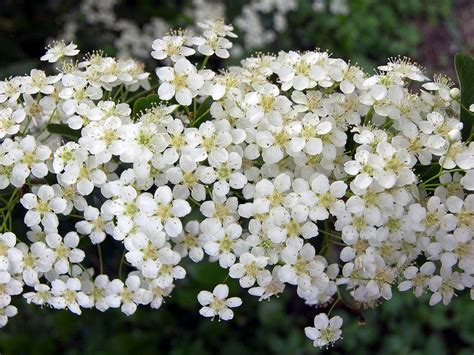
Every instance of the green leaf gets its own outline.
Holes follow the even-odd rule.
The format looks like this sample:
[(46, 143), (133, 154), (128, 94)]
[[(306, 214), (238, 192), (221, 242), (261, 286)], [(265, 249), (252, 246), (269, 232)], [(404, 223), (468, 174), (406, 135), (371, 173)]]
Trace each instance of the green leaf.
[(139, 114), (147, 109), (151, 108), (155, 105), (160, 102), (158, 95), (154, 94), (150, 95), (146, 96), (148, 97), (143, 97), (136, 100), (132, 111), (132, 117), (138, 117)]
[(223, 282), (226, 278), (227, 274), (225, 270), (221, 268), (215, 261), (214, 263), (208, 262), (201, 262), (194, 265), (189, 270), (189, 276), (194, 280), (201, 286), (205, 288), (211, 288), (218, 284)]
[(61, 135), (63, 137), (71, 140), (75, 140), (79, 139), (80, 135), (80, 131), (71, 129), (70, 127), (65, 124), (48, 124), (47, 127), (47, 131), (53, 134)]
[(461, 92), (461, 119), (463, 126), (462, 136), (465, 141), (471, 135), (474, 121), (474, 114), (468, 110), (471, 104), (474, 104), (474, 58), (471, 57), (465, 54), (457, 53), (455, 56), (455, 66)]

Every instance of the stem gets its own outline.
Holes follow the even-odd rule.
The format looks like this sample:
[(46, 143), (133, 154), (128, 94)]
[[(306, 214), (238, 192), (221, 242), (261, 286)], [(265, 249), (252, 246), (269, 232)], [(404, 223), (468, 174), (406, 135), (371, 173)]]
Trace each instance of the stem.
[(323, 234), (328, 236), (333, 237), (340, 239), (342, 239), (341, 236), (335, 233), (330, 232), (326, 230), (319, 230), (319, 232)]
[(229, 275), (228, 273), (222, 283), (225, 284), (228, 279)]
[(26, 132), (29, 127), (29, 125), (31, 121), (31, 117), (29, 115), (25, 126), (23, 130), (20, 134), (21, 136), (25, 136)]
[(210, 57), (211, 56), (206, 56), (203, 61), (200, 67), (200, 69), (201, 69), (205, 68)]
[(117, 90), (115, 94), (112, 99), (112, 101), (116, 101), (116, 100), (121, 92), (123, 88), (123, 85), (120, 85)]
[(129, 103), (140, 97), (145, 96), (145, 94), (158, 88), (159, 84), (155, 84), (157, 85), (154, 85), (147, 90), (141, 92), (133, 96), (127, 100), (126, 99), (125, 103)]
[(101, 246), (100, 244), (97, 244), (98, 253), (100, 265), (100, 274), (102, 275), (104, 273), (103, 270), (103, 259), (102, 255)]
[(198, 207), (201, 207), (201, 203), (196, 200), (190, 196), (190, 201), (195, 205)]
[(84, 272), (88, 275), (91, 280), (92, 280), (92, 276), (90, 272), (88, 271), (87, 270), (82, 264), (83, 263), (77, 263), (82, 270)]
[(337, 298), (333, 304), (332, 305), (328, 312), (328, 317), (329, 317), (336, 304), (341, 300), (339, 292), (338, 291), (338, 295)]
[(461, 108), (462, 108), (466, 111), (472, 116), (474, 116), (474, 112), (471, 111), (462, 104), (460, 100), (458, 100), (459, 105), (460, 103)]
[(329, 240), (330, 243), (341, 246), (346, 247), (347, 245), (343, 243), (338, 242), (331, 240)]
[(68, 216), (79, 219), (83, 219), (81, 220), (86, 219), (82, 216), (77, 214), (69, 214)]
[[(12, 215), (14, 206), (17, 204), (18, 200), (19, 189), (15, 189), (10, 197), (6, 206), (1, 208), (2, 212), (3, 216), (3, 220), (1, 225), (0, 228), (0, 232), (7, 231), (12, 231)], [(6, 213), (3, 212), (6, 210)]]
[(367, 126), (369, 122), (370, 123), (372, 118), (374, 114), (374, 110), (373, 106), (372, 106), (366, 115), (364, 119), (363, 125), (366, 126)]
[(121, 94), (120, 101), (124, 101), (127, 97), (129, 93), (129, 89), (128, 88)]
[(191, 127), (195, 127), (200, 123), (201, 123), (203, 117), (204, 117), (210, 112), (210, 108), (208, 109), (202, 114), (191, 123)]
[(125, 256), (125, 251), (124, 251), (121, 258), (119, 268), (119, 279), (121, 280), (123, 279), (122, 274), (122, 270), (124, 262)]
[(452, 141), (450, 140), (448, 148), (446, 152), (442, 158), (444, 158), (442, 163), (441, 162), (441, 158), (438, 162), (438, 163), (440, 167), (439, 172), (437, 173), (441, 173), (443, 169), (443, 168), (442, 164), (444, 164), (452, 146)]
[(441, 171), (437, 174), (434, 176), (430, 178), (418, 185), (420, 187), (424, 187), (428, 182), (432, 181), (437, 178), (444, 174), (445, 173), (459, 172), (463, 172), (466, 170), (462, 169), (454, 169), (450, 170), (447, 170)]
[(386, 121), (384, 123), (381, 127), (380, 129), (384, 130), (388, 130), (392, 125), (393, 124), (393, 120), (387, 117)]

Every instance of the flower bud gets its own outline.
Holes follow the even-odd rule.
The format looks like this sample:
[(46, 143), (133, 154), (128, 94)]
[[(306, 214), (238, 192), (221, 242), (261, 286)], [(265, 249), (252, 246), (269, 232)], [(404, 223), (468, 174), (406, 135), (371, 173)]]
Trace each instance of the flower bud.
[(452, 99), (456, 100), (460, 98), (460, 90), (457, 88), (452, 88), (450, 91), (450, 95)]

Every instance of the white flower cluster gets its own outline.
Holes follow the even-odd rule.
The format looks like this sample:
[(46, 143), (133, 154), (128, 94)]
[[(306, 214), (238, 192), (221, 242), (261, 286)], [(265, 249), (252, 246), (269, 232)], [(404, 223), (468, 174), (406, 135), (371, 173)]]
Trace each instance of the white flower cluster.
[[(473, 288), (474, 260), (474, 142), (461, 140), (458, 91), (445, 76), (429, 81), (418, 66), (403, 58), (395, 58), (371, 77), (355, 66), (321, 52), (289, 52), (251, 57), (220, 72), (205, 68), (209, 59), (229, 57), (233, 27), (216, 18), (200, 24), (202, 35), (189, 35), (182, 30), (153, 41), (153, 58), (165, 61), (156, 68), (158, 84), (152, 87), (142, 65), (132, 60), (117, 60), (95, 52), (76, 65), (65, 58), (78, 52), (73, 44), (58, 43), (42, 59), (64, 61), (56, 76), (34, 69), (29, 75), (7, 79), (0, 83), (0, 179), (2, 220), (0, 228), (0, 318), (3, 326), (17, 309), (10, 305), (11, 296), (22, 294), (28, 302), (81, 313), (81, 308), (119, 308), (129, 316), (142, 304), (157, 309), (194, 262), (209, 260), (222, 268), (248, 292), (262, 301), (283, 292), (286, 286), (294, 286), (299, 297), (312, 307), (352, 303), (368, 307), (391, 298), (393, 288), (431, 294), (430, 304), (448, 303), (456, 292)], [(242, 301), (236, 297), (228, 298), (229, 288), (223, 284), (197, 295), (203, 316), (229, 320)], [(322, 314), (304, 331), (316, 346), (327, 346), (341, 336), (342, 317)], [(23, 216), (28, 232), (16, 232), (12, 219)], [(154, 102), (137, 111), (128, 104), (140, 102), (139, 96)], [(146, 96), (156, 88), (158, 95)]]

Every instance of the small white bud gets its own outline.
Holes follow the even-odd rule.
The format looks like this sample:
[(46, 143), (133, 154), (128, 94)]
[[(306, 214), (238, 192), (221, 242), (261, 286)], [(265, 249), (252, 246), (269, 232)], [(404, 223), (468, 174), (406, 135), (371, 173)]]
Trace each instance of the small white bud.
[(456, 100), (460, 98), (460, 90), (457, 88), (452, 88), (450, 91), (450, 95), (452, 99)]

